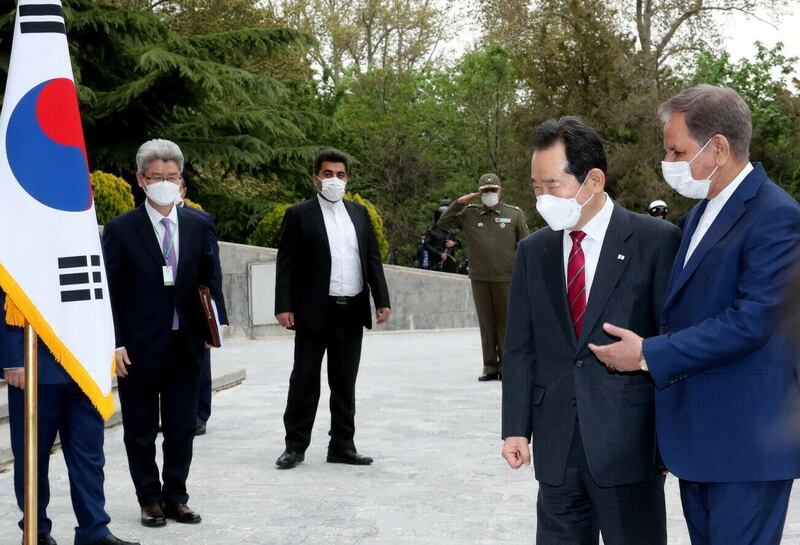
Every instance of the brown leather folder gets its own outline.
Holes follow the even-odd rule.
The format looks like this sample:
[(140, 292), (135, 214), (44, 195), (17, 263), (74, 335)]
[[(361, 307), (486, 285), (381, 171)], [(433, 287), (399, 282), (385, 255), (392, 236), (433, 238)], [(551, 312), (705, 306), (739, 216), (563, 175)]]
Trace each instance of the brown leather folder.
[(207, 286), (198, 285), (197, 290), (201, 313), (201, 329), (205, 342), (209, 345), (217, 348), (221, 346), (221, 338), (217, 318), (215, 314), (212, 297), (210, 290)]

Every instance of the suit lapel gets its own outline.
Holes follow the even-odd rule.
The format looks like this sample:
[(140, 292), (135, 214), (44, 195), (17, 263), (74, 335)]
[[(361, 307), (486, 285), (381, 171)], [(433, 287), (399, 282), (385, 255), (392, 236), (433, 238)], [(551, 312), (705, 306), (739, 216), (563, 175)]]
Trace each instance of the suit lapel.
[(148, 252), (158, 266), (164, 266), (166, 262), (157, 240), (157, 235), (144, 204), (139, 206), (139, 212), (137, 216), (136, 226), (136, 230)]
[(330, 275), (331, 260), (330, 245), (322, 209), (317, 196), (310, 198), (310, 204), (308, 218), (310, 225), (313, 226), (312, 231), (321, 233), (322, 237), (322, 243), (326, 251), (328, 275)]
[(355, 204), (350, 201), (343, 201), (349, 216), (353, 224), (356, 235), (357, 242), (359, 250), (359, 254), (362, 273), (366, 278), (367, 249), (366, 246), (366, 238), (365, 240), (367, 226), (363, 214), (358, 213)]
[(700, 206), (696, 215), (692, 222), (691, 231), (687, 233), (682, 242), (681, 249), (673, 268), (673, 277), (670, 283), (669, 295), (664, 308), (667, 309), (676, 295), (698, 268), (700, 264), (708, 253), (733, 227), (747, 210), (745, 202), (754, 196), (767, 176), (759, 164), (742, 182), (723, 207), (684, 266), (683, 265), (687, 251), (689, 242), (696, 229), (704, 210), (706, 206)]
[(582, 346), (587, 340), (620, 278), (632, 259), (633, 249), (629, 242), (632, 232), (627, 212), (615, 203), (614, 208), (604, 239), (592, 284), (583, 323), (581, 336), (577, 343), (578, 348)]
[(551, 298), (551, 302), (558, 318), (561, 329), (566, 332), (566, 336), (574, 346), (577, 341), (569, 310), (567, 299), (563, 252), (563, 231), (555, 231), (550, 234), (543, 257), (543, 270), (544, 276), (542, 285), (548, 286), (547, 292)]
[(191, 249), (190, 243), (193, 239), (194, 233), (194, 224), (186, 211), (179, 207), (177, 208), (178, 224), (178, 265), (176, 273), (176, 283), (182, 272), (187, 267), (183, 266), (188, 258), (187, 256)]

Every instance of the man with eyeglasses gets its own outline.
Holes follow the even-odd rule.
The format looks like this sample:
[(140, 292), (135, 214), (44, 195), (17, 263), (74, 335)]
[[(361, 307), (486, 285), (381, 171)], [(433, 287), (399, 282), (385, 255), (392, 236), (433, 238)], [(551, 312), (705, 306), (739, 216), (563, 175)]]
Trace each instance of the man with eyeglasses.
[[(452, 203), (438, 220), (437, 225), (444, 230), (463, 229), (469, 251), (469, 273), (482, 341), (483, 373), (477, 380), (482, 381), (502, 380), (503, 347), (506, 328), (506, 317), (513, 262), (517, 244), (529, 233), (524, 212), (517, 207), (500, 201), (502, 191), (500, 178), (495, 174), (485, 174), (479, 179), (477, 192), (464, 195)], [(469, 204), (480, 197), (481, 204)]]
[[(179, 523), (195, 524), (201, 521), (200, 515), (189, 508), (186, 486), (196, 428), (197, 401), (205, 346), (196, 287), (201, 284), (209, 287), (215, 300), (222, 301), (220, 280), (214, 273), (214, 259), (210, 224), (201, 217), (176, 206), (180, 193), (184, 158), (179, 147), (169, 140), (151, 140), (142, 145), (137, 154), (137, 180), (147, 197), (143, 205), (114, 219), (105, 226), (103, 245), (117, 343), (116, 363), (124, 431), (124, 439), (130, 471), (141, 510), (141, 524), (148, 527), (165, 526), (167, 517)], [(155, 444), (160, 417), (163, 435), (163, 484), (157, 466)]]

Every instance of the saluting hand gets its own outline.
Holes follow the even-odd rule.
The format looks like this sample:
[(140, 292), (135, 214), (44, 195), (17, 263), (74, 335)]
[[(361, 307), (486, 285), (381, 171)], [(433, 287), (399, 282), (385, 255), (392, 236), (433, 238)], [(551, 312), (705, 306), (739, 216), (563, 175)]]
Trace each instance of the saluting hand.
[(502, 455), (512, 469), (517, 469), (525, 465), (529, 465), (531, 461), (531, 456), (527, 437), (512, 436), (505, 439), (502, 451)]
[(462, 204), (467, 204), (473, 200), (479, 197), (480, 197), (480, 192), (473, 192), (475, 193), (470, 193), (463, 196), (457, 199), (458, 203), (464, 205)]
[(123, 378), (128, 376), (128, 372), (127, 367), (131, 365), (132, 363), (125, 348), (121, 348), (121, 349), (115, 352), (116, 364), (116, 372), (117, 376)]

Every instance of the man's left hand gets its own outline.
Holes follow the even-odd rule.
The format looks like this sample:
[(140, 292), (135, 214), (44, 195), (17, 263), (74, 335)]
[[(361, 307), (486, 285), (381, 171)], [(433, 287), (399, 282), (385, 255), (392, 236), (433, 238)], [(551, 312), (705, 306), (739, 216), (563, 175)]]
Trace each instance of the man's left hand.
[(387, 307), (383, 307), (376, 310), (376, 321), (378, 324), (382, 324), (388, 321), (391, 313), (391, 309)]
[(642, 350), (643, 338), (629, 330), (605, 323), (603, 327), (605, 332), (612, 336), (620, 338), (620, 341), (607, 345), (601, 346), (590, 343), (588, 346), (595, 354), (599, 360), (605, 364), (609, 370), (614, 370), (624, 372), (637, 371), (641, 370), (640, 365)]

